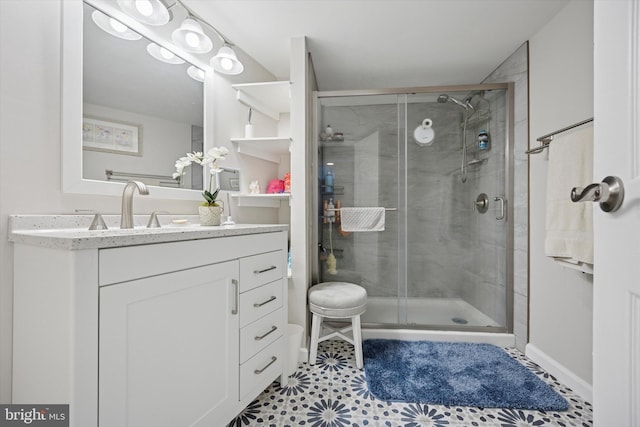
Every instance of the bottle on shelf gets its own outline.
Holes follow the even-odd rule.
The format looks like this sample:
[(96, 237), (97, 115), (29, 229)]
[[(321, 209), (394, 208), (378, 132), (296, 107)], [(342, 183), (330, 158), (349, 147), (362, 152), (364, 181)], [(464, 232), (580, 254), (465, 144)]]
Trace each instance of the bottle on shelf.
[(478, 136), (477, 149), (480, 150), (488, 150), (490, 147), (490, 141), (488, 133), (485, 129), (483, 129), (479, 132)]
[(327, 216), (329, 223), (333, 223), (335, 219), (336, 212), (335, 211), (335, 206), (332, 198), (330, 198), (328, 203), (327, 212)]
[(332, 135), (333, 137), (333, 130), (330, 125), (327, 125), (326, 129), (325, 130), (326, 135), (330, 138)]
[(331, 169), (327, 169), (327, 170), (324, 181), (325, 193), (333, 193), (334, 187), (334, 177), (333, 173)]

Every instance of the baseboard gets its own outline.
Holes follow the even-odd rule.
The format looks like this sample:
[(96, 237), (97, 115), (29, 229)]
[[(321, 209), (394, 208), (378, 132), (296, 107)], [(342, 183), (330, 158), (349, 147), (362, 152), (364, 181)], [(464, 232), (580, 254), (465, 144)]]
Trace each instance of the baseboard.
[(544, 369), (556, 378), (563, 384), (570, 388), (583, 399), (588, 402), (592, 402), (593, 392), (592, 385), (586, 382), (564, 366), (549, 356), (534, 345), (530, 343), (526, 345), (525, 355), (532, 361)]
[(298, 362), (301, 363), (308, 363), (309, 361), (309, 355), (310, 337), (303, 335), (302, 340), (301, 347), (299, 348), (298, 355)]
[(298, 356), (298, 361), (302, 363), (308, 363), (309, 351), (307, 347), (302, 347), (299, 349)]

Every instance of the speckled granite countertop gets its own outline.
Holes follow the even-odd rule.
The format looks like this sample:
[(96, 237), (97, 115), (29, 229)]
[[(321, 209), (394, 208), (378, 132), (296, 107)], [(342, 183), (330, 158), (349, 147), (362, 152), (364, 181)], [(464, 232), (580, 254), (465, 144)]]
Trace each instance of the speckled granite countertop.
[[(149, 215), (134, 215), (134, 229), (119, 229), (119, 215), (102, 215), (109, 229), (89, 231), (88, 228), (94, 216), (90, 215), (10, 215), (9, 220), (9, 241), (57, 249), (74, 250), (94, 249), (191, 240), (274, 232), (288, 230), (288, 225), (270, 224), (242, 224), (218, 226), (201, 226), (197, 215), (159, 215), (162, 228), (145, 228)], [(173, 220), (187, 220), (187, 224), (174, 224)]]

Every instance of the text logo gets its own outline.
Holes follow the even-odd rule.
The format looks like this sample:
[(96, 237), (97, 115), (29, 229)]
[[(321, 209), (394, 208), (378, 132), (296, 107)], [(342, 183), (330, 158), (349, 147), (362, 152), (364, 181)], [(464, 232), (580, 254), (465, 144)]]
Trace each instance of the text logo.
[(15, 404), (11, 405), (0, 405), (0, 427), (26, 426), (49, 427), (69, 427), (69, 405), (28, 405)]

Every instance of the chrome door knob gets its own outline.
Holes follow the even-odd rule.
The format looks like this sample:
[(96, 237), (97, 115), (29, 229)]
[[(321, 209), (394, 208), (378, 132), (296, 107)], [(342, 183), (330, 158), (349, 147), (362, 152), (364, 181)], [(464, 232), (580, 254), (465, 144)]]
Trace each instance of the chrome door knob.
[(613, 176), (606, 176), (601, 183), (593, 183), (584, 188), (574, 187), (571, 191), (571, 200), (574, 202), (599, 202), (601, 210), (605, 212), (616, 212), (621, 206), (624, 199), (624, 186), (622, 181), (619, 177)]

